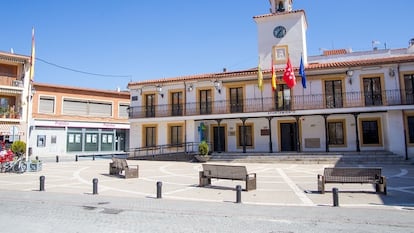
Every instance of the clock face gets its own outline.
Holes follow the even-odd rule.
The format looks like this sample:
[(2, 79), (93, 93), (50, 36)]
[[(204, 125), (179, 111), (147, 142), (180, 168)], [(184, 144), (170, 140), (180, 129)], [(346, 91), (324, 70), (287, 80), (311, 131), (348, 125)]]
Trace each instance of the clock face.
[(283, 38), (285, 36), (286, 32), (286, 28), (282, 26), (278, 26), (274, 28), (273, 33), (274, 37), (279, 38)]

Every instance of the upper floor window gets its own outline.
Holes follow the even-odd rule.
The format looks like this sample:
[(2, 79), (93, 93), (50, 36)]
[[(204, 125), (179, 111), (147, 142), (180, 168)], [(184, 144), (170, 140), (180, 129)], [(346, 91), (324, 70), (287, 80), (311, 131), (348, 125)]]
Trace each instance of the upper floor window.
[(145, 97), (145, 116), (148, 117), (155, 117), (155, 94), (146, 94)]
[(199, 106), (198, 106), (200, 114), (211, 114), (212, 112), (212, 92), (209, 88), (208, 90), (200, 90), (199, 93), (199, 98), (200, 98), (199, 102)]
[(125, 104), (120, 104), (118, 110), (118, 114), (119, 118), (128, 118), (128, 113), (129, 105)]
[(405, 98), (406, 104), (413, 104), (414, 102), (414, 74), (407, 74), (409, 75), (404, 75), (405, 94)]
[(281, 85), (277, 85), (277, 89), (275, 97), (275, 110), (277, 111), (290, 110), (291, 108), (291, 91), (286, 84), (279, 84)]
[(326, 104), (326, 108), (341, 108), (343, 107), (342, 88), (342, 81), (340, 80), (326, 80), (325, 83), (325, 90)]
[(0, 76), (13, 77), (17, 77), (17, 70), (18, 70), (17, 66), (4, 64), (0, 64)]
[(55, 99), (56, 98), (52, 97), (41, 96), (39, 100), (39, 113), (52, 114), (54, 114), (55, 110)]
[(62, 109), (63, 114), (74, 115), (88, 116), (107, 117), (111, 117), (112, 115), (112, 103), (98, 102), (87, 101), (83, 100), (65, 99), (64, 98)]
[(380, 77), (374, 77), (372, 78), (363, 78), (363, 84), (365, 100), (365, 105), (368, 106), (377, 106), (382, 105), (382, 93), (381, 86)]
[(234, 88), (229, 88), (230, 96), (230, 112), (233, 113), (242, 113), (243, 111), (243, 88), (241, 87), (236, 87)]
[(172, 116), (181, 116), (183, 113), (183, 93), (181, 92), (175, 92), (171, 93), (171, 106)]

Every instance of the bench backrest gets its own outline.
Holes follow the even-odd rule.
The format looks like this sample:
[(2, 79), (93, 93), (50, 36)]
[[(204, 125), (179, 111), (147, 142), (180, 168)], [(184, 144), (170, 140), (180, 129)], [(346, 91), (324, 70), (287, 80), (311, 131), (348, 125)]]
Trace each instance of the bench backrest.
[(113, 163), (115, 167), (122, 169), (124, 169), (128, 167), (128, 165), (126, 159), (114, 158), (112, 158)]
[(353, 183), (364, 182), (375, 182), (379, 180), (381, 176), (381, 168), (368, 168), (344, 167), (342, 168), (325, 168), (324, 171), (325, 182)]
[(222, 165), (206, 164), (202, 164), (203, 168), (204, 175), (207, 177), (213, 178), (232, 179), (246, 179), (247, 174), (247, 170), (245, 166), (238, 166)]

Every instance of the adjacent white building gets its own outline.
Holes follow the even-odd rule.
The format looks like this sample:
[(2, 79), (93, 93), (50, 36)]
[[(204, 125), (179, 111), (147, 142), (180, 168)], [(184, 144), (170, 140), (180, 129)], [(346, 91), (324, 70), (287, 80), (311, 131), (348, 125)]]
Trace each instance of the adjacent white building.
[[(414, 39), (407, 48), (393, 49), (377, 49), (370, 51), (353, 51), (345, 49), (327, 50), (320, 55), (308, 56), (307, 51), (306, 31), (308, 26), (304, 10), (294, 10), (291, 0), (270, 0), (271, 13), (253, 17), (258, 27), (258, 53), (264, 78), (262, 91), (258, 86), (258, 67), (245, 70), (143, 81), (128, 83), (131, 99), (129, 112), (130, 128), (130, 149), (136, 155), (175, 151), (193, 151), (201, 140), (209, 141), (213, 152), (263, 152), (274, 153), (294, 151), (301, 152), (389, 151), (401, 155), (414, 154)], [(283, 78), (288, 57), (292, 64), (297, 84), (292, 88), (288, 88)], [(302, 84), (302, 78), (299, 74), (299, 66), (302, 58), (306, 75), (306, 89)], [(277, 82), (276, 91), (272, 90), (271, 83), (272, 72), (271, 63), (275, 68)]]

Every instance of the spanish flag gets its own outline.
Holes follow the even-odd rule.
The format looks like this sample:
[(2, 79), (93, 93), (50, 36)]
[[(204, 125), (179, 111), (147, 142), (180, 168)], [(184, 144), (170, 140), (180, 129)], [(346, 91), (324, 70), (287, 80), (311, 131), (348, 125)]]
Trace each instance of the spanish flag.
[(32, 28), (32, 46), (31, 51), (30, 68), (30, 80), (33, 81), (34, 73), (35, 57), (35, 41), (34, 28)]
[(263, 91), (263, 74), (260, 67), (260, 57), (259, 57), (258, 72), (257, 70), (258, 80), (258, 87), (260, 91)]
[(272, 71), (271, 82), (272, 90), (275, 91), (276, 91), (276, 73), (275, 73), (273, 60), (272, 58), (271, 65), (271, 73)]

